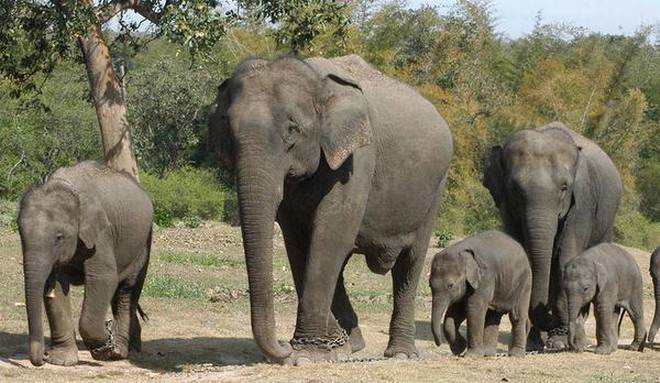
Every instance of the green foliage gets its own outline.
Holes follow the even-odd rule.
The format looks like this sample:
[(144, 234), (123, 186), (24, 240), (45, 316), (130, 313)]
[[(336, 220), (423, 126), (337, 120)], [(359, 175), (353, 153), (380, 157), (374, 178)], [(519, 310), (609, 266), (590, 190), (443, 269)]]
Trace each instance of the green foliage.
[(257, 14), (264, 19), (268, 19), (272, 23), (277, 23), (278, 27), (275, 32), (277, 42), (281, 45), (288, 46), (295, 53), (299, 53), (309, 46), (316, 36), (327, 30), (332, 30), (334, 37), (340, 45), (343, 44), (350, 19), (350, 13), (349, 2), (320, 0), (241, 0), (238, 4), (253, 10), (253, 14)]
[(129, 115), (130, 123), (133, 128), (133, 137), (137, 159), (142, 169), (162, 177), (172, 170), (192, 164), (201, 151), (206, 148), (205, 137), (207, 121), (208, 101), (213, 99), (217, 84), (208, 71), (201, 70), (200, 66), (191, 68), (185, 61), (166, 58), (140, 68), (131, 73), (132, 79), (128, 85)]
[(0, 199), (0, 227), (8, 227), (13, 230), (17, 230), (17, 223), (18, 207), (16, 202), (11, 200)]
[(155, 221), (159, 226), (170, 227), (174, 224), (175, 220), (200, 223), (197, 219), (210, 220), (218, 220), (222, 218), (225, 194), (212, 171), (205, 169), (199, 169), (184, 167), (172, 172), (162, 179), (147, 173), (141, 175), (141, 183), (153, 198)]
[(206, 299), (206, 293), (203, 287), (195, 283), (177, 277), (165, 275), (161, 275), (150, 273), (146, 279), (144, 287), (142, 292), (144, 296), (156, 298), (189, 299), (201, 300)]
[(450, 242), (454, 237), (452, 233), (449, 229), (445, 228), (441, 229), (439, 229), (434, 231), (434, 236), (436, 237), (437, 241), (437, 242), (436, 246), (440, 248), (444, 248), (448, 246)]
[(193, 254), (170, 251), (163, 251), (159, 256), (160, 260), (165, 262), (186, 265), (192, 265), (208, 267), (241, 267), (244, 263), (239, 260), (220, 256), (200, 254)]
[(0, 80), (0, 154), (0, 198), (17, 199), (28, 186), (40, 182), (49, 174), (61, 166), (67, 166), (84, 159), (99, 159), (101, 148), (97, 119), (93, 110), (85, 99), (87, 86), (85, 79), (76, 73), (81, 69), (76, 65), (59, 65), (51, 75), (51, 80), (43, 86), (41, 95), (36, 99), (29, 96), (18, 98), (10, 96), (12, 87), (8, 82)]

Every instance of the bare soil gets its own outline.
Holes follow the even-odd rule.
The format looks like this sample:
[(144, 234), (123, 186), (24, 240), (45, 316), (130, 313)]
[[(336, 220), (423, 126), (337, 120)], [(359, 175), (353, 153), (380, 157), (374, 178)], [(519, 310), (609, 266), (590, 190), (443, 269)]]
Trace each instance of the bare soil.
[[(599, 356), (588, 351), (582, 354), (564, 353), (529, 355), (524, 358), (495, 357), (472, 360), (451, 356), (447, 346), (435, 347), (430, 330), (430, 292), (428, 286), (428, 264), (438, 248), (430, 248), (417, 302), (417, 347), (421, 354), (420, 360), (404, 361), (393, 360), (309, 365), (297, 368), (267, 364), (251, 338), (246, 278), (240, 232), (238, 228), (214, 223), (195, 229), (159, 229), (156, 233), (148, 280), (141, 303), (151, 319), (143, 325), (143, 352), (131, 354), (128, 361), (95, 362), (80, 342), (79, 346), (81, 363), (74, 367), (32, 367), (27, 357), (27, 324), (25, 314), (20, 243), (16, 233), (0, 232), (0, 368), (0, 381), (34, 381), (65, 382), (86, 380), (141, 382), (156, 380), (183, 382), (194, 381), (265, 381), (269, 382), (326, 381), (430, 381), (472, 382), (515, 381), (608, 382), (613, 381), (660, 382), (660, 353), (650, 346), (642, 353), (625, 350), (633, 335), (632, 322), (625, 318), (621, 330), (620, 350), (609, 356)], [(388, 326), (392, 306), (390, 277), (370, 274), (361, 256), (356, 256), (350, 261), (345, 275), (348, 289), (359, 316), (367, 347), (353, 357), (360, 358), (381, 357), (388, 339)], [(274, 279), (279, 339), (290, 339), (295, 323), (296, 299), (281, 237), (275, 239)], [(647, 273), (650, 255), (647, 251), (628, 249), (636, 258), (644, 275), (646, 322), (650, 324), (654, 308), (651, 278)], [(505, 353), (510, 338), (508, 322), (505, 318), (501, 327), (500, 348)], [(82, 288), (73, 291), (74, 312), (79, 312)], [(595, 323), (592, 315), (587, 324), (587, 333), (595, 344)]]

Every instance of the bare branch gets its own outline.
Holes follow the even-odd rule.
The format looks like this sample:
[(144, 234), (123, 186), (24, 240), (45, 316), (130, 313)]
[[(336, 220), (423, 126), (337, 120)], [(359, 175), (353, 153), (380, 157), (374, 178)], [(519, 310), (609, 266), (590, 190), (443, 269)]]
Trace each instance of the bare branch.
[[(117, 14), (125, 10), (131, 9), (146, 19), (155, 24), (159, 22), (163, 12), (158, 12), (154, 11), (148, 1), (146, 5), (145, 2), (140, 0), (113, 0), (97, 7), (97, 15), (101, 23), (104, 23), (108, 21)], [(170, 1), (166, 1), (163, 11), (169, 5)]]

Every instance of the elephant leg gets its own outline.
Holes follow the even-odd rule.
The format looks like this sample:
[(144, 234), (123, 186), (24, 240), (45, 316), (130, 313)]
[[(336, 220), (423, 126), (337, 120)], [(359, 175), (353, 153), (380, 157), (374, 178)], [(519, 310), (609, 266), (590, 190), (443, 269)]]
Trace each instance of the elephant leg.
[(443, 324), (443, 333), (449, 345), (451, 350), (454, 355), (459, 355), (466, 349), (467, 345), (465, 338), (459, 332), (460, 327), (466, 318), (465, 307), (461, 304), (456, 304), (450, 306), (447, 310)]
[(584, 326), (588, 316), (589, 310), (590, 305), (586, 305), (586, 306), (580, 313), (576, 321), (575, 344), (575, 351), (580, 352), (584, 351), (586, 347), (586, 335)]
[(615, 314), (615, 307), (613, 303), (600, 301), (597, 300), (595, 307), (596, 327), (597, 345), (593, 353), (602, 354), (608, 354), (613, 351), (613, 347), (616, 348), (616, 343), (614, 337), (616, 330), (616, 322), (618, 318), (618, 309)]
[(61, 276), (55, 283), (54, 290), (54, 296), (45, 298), (45, 307), (51, 333), (51, 348), (46, 352), (45, 357), (46, 362), (56, 365), (71, 366), (78, 363), (78, 351), (75, 336), (75, 332), (72, 319), (70, 303), (68, 295), (69, 291), (69, 283), (65, 276)]
[(111, 332), (114, 339), (115, 351), (116, 355), (113, 355), (113, 359), (124, 359), (128, 356), (129, 346), (129, 339), (131, 320), (132, 292), (130, 287), (125, 282), (120, 284), (112, 300), (113, 323)]
[(97, 243), (96, 253), (85, 261), (84, 265), (85, 281), (85, 289), (79, 325), (80, 334), (86, 346), (94, 359), (103, 360), (111, 359), (114, 352), (113, 338), (106, 327), (105, 316), (118, 286), (116, 263), (114, 254), (105, 243)]
[(485, 326), (483, 335), (484, 351), (484, 356), (495, 356), (497, 353), (497, 346), (498, 340), (499, 330), (502, 314), (491, 310), (488, 310), (486, 314), (485, 321)]
[(392, 270), (394, 306), (390, 326), (390, 336), (387, 348), (383, 354), (387, 357), (407, 358), (418, 357), (418, 352), (415, 346), (415, 300), (419, 278), (422, 269), (428, 243), (428, 239), (425, 245), (421, 243), (416, 244), (412, 249), (403, 250), (398, 257)]
[[(151, 243), (151, 238), (149, 238), (148, 243), (145, 249), (142, 266), (136, 276), (131, 291), (130, 321), (129, 330), (129, 351), (133, 350), (139, 352), (140, 352), (142, 347), (141, 336), (141, 325), (137, 314), (139, 307), (139, 301), (146, 277), (149, 263)], [(146, 319), (146, 315), (142, 311), (143, 319)]]
[(468, 334), (468, 349), (464, 356), (469, 357), (480, 357), (484, 355), (484, 350), (483, 346), (484, 340), (484, 332), (487, 307), (487, 303), (482, 300), (483, 299), (468, 299), (466, 307)]
[(644, 318), (643, 303), (643, 293), (640, 288), (636, 289), (636, 292), (630, 302), (627, 310), (634, 324), (634, 339), (630, 347), (632, 350), (643, 351), (645, 344), (647, 332)]
[[(348, 333), (352, 352), (356, 352), (361, 350), (366, 346), (358, 324), (358, 318), (352, 306), (346, 291), (343, 275), (343, 272), (350, 255), (346, 260), (338, 279), (331, 307), (332, 313), (343, 329)], [(332, 316), (330, 316), (330, 320), (332, 320)]]

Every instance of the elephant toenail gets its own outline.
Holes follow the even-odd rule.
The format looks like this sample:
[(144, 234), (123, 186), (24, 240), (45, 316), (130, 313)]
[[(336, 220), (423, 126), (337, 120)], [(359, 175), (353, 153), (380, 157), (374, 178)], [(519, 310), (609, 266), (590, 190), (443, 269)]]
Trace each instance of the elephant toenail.
[(311, 361), (310, 359), (305, 357), (302, 357), (297, 359), (295, 365), (298, 366), (303, 366), (311, 363)]

